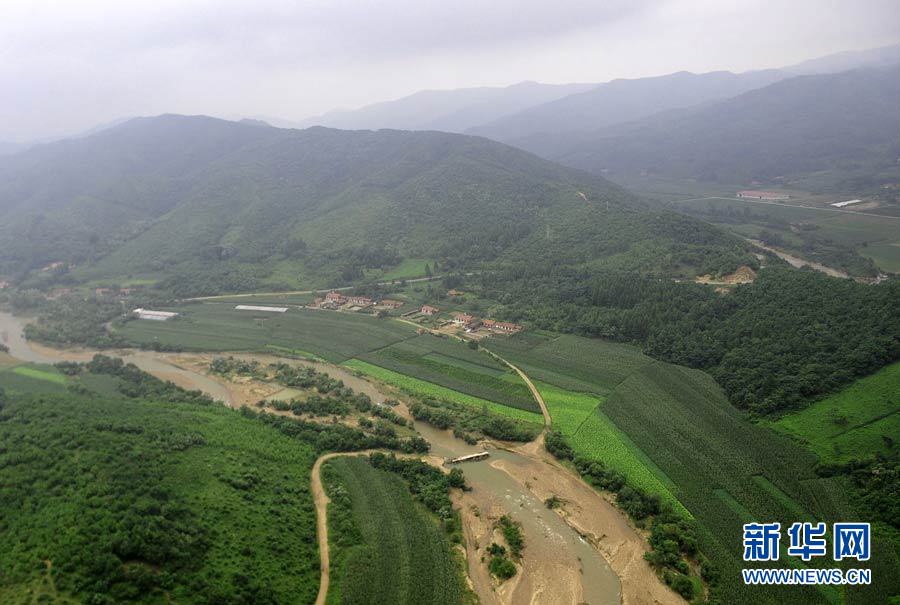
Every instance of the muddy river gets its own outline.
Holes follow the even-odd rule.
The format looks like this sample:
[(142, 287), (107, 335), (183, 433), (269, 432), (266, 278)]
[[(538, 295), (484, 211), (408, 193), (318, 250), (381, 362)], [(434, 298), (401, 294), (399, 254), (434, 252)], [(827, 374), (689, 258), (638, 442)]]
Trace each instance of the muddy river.
[[(537, 603), (584, 603), (592, 605), (616, 605), (622, 602), (620, 581), (600, 552), (584, 539), (555, 511), (549, 508), (531, 492), (521, 478), (535, 472), (535, 460), (507, 450), (492, 448), (488, 459), (462, 464), (467, 483), (473, 488), (456, 503), (461, 507), (470, 549), (467, 556), (474, 587), (482, 602), (513, 605)], [(239, 405), (229, 388), (219, 379), (177, 363), (174, 354), (132, 350), (104, 352), (118, 356), (152, 374), (187, 388), (200, 389), (229, 406)], [(492, 525), (504, 513), (522, 525), (525, 547), (519, 575), (497, 587), (486, 571), (486, 563), (481, 561), (483, 549), (498, 537)], [(54, 363), (61, 360), (85, 361), (95, 353), (89, 350), (58, 351), (29, 343), (22, 336), (24, 319), (0, 311), (0, 341), (9, 347), (11, 355), (25, 361), (40, 363)], [(470, 446), (447, 431), (440, 431), (418, 422), (415, 427), (432, 445), (432, 454), (443, 459), (483, 451), (483, 446)], [(290, 361), (299, 365), (310, 365), (339, 379), (358, 392), (364, 392), (378, 403), (386, 399), (386, 395), (372, 383), (336, 366), (300, 361)], [(265, 357), (235, 354), (240, 357), (255, 357), (265, 362)], [(477, 552), (470, 546), (473, 541), (477, 543)]]

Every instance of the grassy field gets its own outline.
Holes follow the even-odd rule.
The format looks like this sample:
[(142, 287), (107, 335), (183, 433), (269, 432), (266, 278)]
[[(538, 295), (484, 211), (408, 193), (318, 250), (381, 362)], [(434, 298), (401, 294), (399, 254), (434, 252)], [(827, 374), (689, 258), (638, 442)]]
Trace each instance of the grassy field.
[(165, 322), (133, 320), (120, 330), (121, 335), (136, 344), (151, 345), (155, 343), (191, 350), (261, 350), (270, 345), (292, 349), (299, 349), (332, 362), (339, 363), (351, 358), (415, 336), (415, 328), (399, 322), (378, 319), (367, 315), (300, 309), (292, 309), (283, 314), (261, 313), (234, 310), (234, 303), (215, 303), (187, 305), (170, 309), (184, 314), (179, 318)]
[(319, 579), (314, 510), (309, 489), (309, 475), (314, 455), (311, 447), (226, 408), (106, 397), (43, 393), (37, 395), (20, 393), (9, 397), (2, 410), (0, 461), (4, 488), (0, 492), (3, 530), (0, 535), (0, 603), (9, 604), (88, 602), (106, 603), (313, 602)]
[(427, 263), (430, 267), (434, 267), (434, 261), (426, 259), (404, 259), (399, 265), (385, 272), (381, 272), (377, 277), (381, 280), (395, 280), (412, 279), (422, 277), (426, 275), (425, 267)]
[(445, 399), (479, 409), (485, 408), (490, 412), (503, 416), (540, 425), (543, 421), (541, 414), (510, 407), (453, 390), (446, 387), (386, 369), (357, 359), (344, 362), (345, 366), (388, 384), (418, 396)]
[[(585, 393), (606, 394), (606, 400), (587, 415), (569, 441), (576, 453), (600, 459), (648, 491), (677, 499), (697, 521), (702, 550), (722, 570), (723, 602), (764, 603), (833, 603), (836, 591), (764, 588), (747, 591), (740, 580), (741, 556), (741, 526), (747, 519), (791, 521), (809, 518), (829, 522), (856, 516), (847, 495), (850, 488), (843, 479), (817, 477), (815, 455), (780, 433), (753, 424), (728, 403), (713, 379), (701, 372), (650, 360), (634, 348), (570, 336), (555, 338), (527, 335), (489, 344), (540, 381), (568, 392), (581, 384)], [(886, 532), (875, 547), (879, 550), (880, 585), (852, 590), (855, 599), (883, 602), (884, 594), (900, 586), (896, 555)], [(549, 389), (551, 416), (556, 407), (562, 432), (570, 432), (590, 405), (593, 396), (560, 395)]]
[(331, 503), (329, 507), (329, 537), (331, 541), (331, 580), (328, 597), (328, 604), (349, 605), (375, 603), (390, 603), (400, 605), (451, 605), (465, 602), (465, 590), (457, 562), (446, 535), (436, 521), (423, 506), (414, 502), (407, 486), (398, 476), (372, 467), (364, 458), (342, 458), (329, 460), (322, 469)]
[(527, 386), (516, 374), (485, 353), (470, 349), (458, 341), (426, 334), (358, 357), (362, 361), (478, 398), (534, 413), (540, 413), (539, 408)]
[(54, 369), (40, 369), (32, 366), (24, 365), (16, 367), (12, 370), (13, 373), (30, 378), (47, 381), (59, 384), (66, 384), (66, 377)]
[(823, 461), (840, 462), (855, 458), (868, 458), (877, 453), (890, 454), (897, 448), (896, 440), (900, 439), (900, 363), (895, 363), (868, 377), (863, 378), (836, 394), (819, 401), (800, 411), (789, 414), (770, 424), (776, 429), (796, 437), (808, 445)]
[(66, 377), (59, 373), (54, 367), (36, 364), (22, 364), (17, 360), (9, 358), (12, 363), (0, 368), (0, 387), (11, 391), (52, 393), (65, 391), (67, 382)]

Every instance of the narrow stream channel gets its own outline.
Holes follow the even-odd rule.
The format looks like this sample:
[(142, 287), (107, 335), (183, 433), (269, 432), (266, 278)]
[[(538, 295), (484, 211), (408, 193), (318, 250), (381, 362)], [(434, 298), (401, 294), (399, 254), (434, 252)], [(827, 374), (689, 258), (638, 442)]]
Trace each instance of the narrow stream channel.
[[(529, 461), (520, 455), (506, 450), (491, 449), (489, 459), (463, 464), (466, 480), (472, 489), (493, 495), (507, 514), (522, 525), (526, 546), (526, 558), (529, 551), (552, 560), (565, 554), (580, 565), (584, 603), (591, 605), (618, 605), (621, 601), (621, 586), (619, 580), (600, 553), (582, 538), (555, 512), (548, 508), (507, 473), (491, 465), (491, 461), (500, 460), (509, 465), (526, 465)], [(231, 402), (230, 394), (224, 385), (208, 375), (175, 366), (160, 358), (160, 354), (146, 351), (109, 352), (161, 378), (170, 378), (178, 373), (198, 388), (215, 398), (227, 403)], [(35, 363), (54, 363), (66, 358), (82, 358), (93, 351), (68, 354), (62, 351), (49, 355), (31, 347), (22, 335), (25, 320), (0, 310), (0, 342), (7, 345), (13, 357)], [(432, 453), (447, 458), (483, 451), (481, 446), (470, 446), (447, 431), (437, 430), (423, 423), (416, 423), (416, 430), (432, 444)], [(375, 385), (339, 367), (311, 362), (296, 362), (314, 367), (340, 380), (355, 391), (366, 393), (377, 403), (387, 398)]]

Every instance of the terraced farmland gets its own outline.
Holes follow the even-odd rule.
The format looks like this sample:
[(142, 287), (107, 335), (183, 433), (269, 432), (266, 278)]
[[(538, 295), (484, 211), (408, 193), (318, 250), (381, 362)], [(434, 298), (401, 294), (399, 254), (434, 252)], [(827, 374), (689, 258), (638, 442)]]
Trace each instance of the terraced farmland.
[(323, 476), (332, 502), (329, 506), (329, 535), (331, 543), (331, 580), (327, 603), (349, 605), (375, 603), (390, 603), (400, 605), (452, 605), (465, 602), (466, 594), (458, 563), (443, 530), (424, 508), (414, 502), (406, 484), (398, 476), (374, 468), (363, 458), (343, 457), (330, 460), (323, 467)]

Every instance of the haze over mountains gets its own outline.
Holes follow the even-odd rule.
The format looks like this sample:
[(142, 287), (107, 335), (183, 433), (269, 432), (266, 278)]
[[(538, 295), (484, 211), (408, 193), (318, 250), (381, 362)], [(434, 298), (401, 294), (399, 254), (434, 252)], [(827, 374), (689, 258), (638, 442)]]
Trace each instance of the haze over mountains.
[[(244, 271), (264, 277), (275, 273), (324, 285), (361, 277), (361, 268), (393, 266), (405, 258), (439, 259), (460, 266), (532, 254), (552, 255), (578, 265), (651, 242), (653, 246), (735, 245), (729, 237), (691, 218), (648, 210), (640, 201), (603, 179), (560, 166), (514, 148), (482, 138), (437, 132), (343, 131), (321, 128), (291, 130), (205, 117), (169, 116), (136, 119), (91, 136), (40, 146), (9, 158), (0, 168), (0, 207), (6, 218), (0, 228), (0, 259), (4, 272), (36, 271), (56, 261), (74, 265), (80, 277), (195, 272), (202, 265), (205, 279), (219, 271)], [(222, 282), (210, 289), (228, 289)]]
[(522, 147), (570, 166), (613, 176), (641, 173), (728, 183), (757, 181), (769, 182), (781, 176), (834, 171), (834, 179), (845, 179), (857, 175), (897, 174), (900, 148), (900, 66), (883, 69), (866, 69), (833, 74), (795, 77), (718, 102), (688, 109), (670, 111), (592, 132), (558, 136), (536, 136), (521, 142)]
[(437, 130), (460, 133), (479, 125), (528, 108), (591, 89), (596, 84), (575, 84), (553, 85), (530, 82), (523, 82), (509, 87), (485, 87), (438, 91), (425, 90), (397, 100), (374, 104), (354, 111), (335, 111), (295, 123), (278, 120), (270, 121), (277, 126), (304, 128), (317, 125), (343, 129), (376, 129), (387, 128), (409, 130)]
[[(888, 66), (900, 62), (900, 45), (861, 51), (843, 52), (814, 59), (788, 67), (735, 74), (728, 72), (697, 74), (682, 72), (654, 77), (616, 80), (607, 83), (554, 85), (526, 82), (503, 88), (478, 88), (436, 91), (424, 91), (395, 100), (373, 104), (356, 110), (336, 111), (297, 122), (274, 120), (273, 125), (288, 127), (306, 127), (316, 125), (347, 129), (432, 129), (481, 135), (507, 142), (538, 132), (549, 133), (593, 129), (666, 110), (729, 97), (797, 75), (832, 73), (866, 67)], [(637, 107), (621, 107), (637, 103)]]

